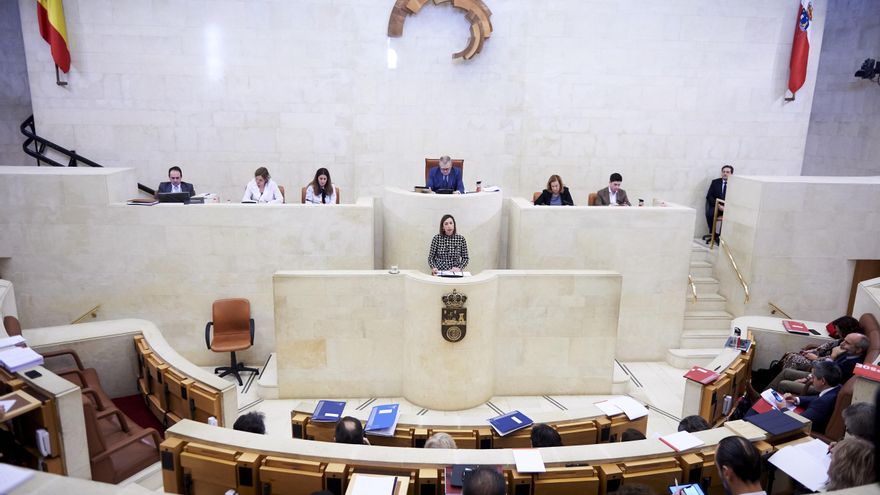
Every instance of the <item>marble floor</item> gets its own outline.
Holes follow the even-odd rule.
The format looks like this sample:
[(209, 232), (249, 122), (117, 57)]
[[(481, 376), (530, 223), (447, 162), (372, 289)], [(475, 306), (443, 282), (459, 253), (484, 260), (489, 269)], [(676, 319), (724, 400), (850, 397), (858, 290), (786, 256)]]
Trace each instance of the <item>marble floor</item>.
[[(680, 419), (685, 381), (683, 371), (662, 362), (617, 363), (615, 381), (628, 379), (627, 394), (647, 406), (649, 410), (648, 423), (648, 437), (675, 432)], [(463, 416), (486, 419), (513, 410), (520, 410), (526, 414), (549, 413), (558, 411), (582, 409), (609, 396), (530, 396), (526, 397), (493, 397), (488, 402), (471, 409), (453, 412), (429, 410), (410, 403), (401, 398), (387, 397), (347, 398), (346, 415), (352, 410), (364, 409), (384, 403), (399, 402), (402, 415), (414, 415), (438, 418), (441, 422), (451, 416)], [(243, 385), (239, 387), (239, 412), (260, 411), (266, 415), (267, 435), (291, 436), (290, 413), (293, 409), (312, 410), (317, 400), (265, 400), (260, 398), (260, 389), (256, 375), (245, 376)], [(230, 381), (235, 381), (234, 377), (224, 377)]]

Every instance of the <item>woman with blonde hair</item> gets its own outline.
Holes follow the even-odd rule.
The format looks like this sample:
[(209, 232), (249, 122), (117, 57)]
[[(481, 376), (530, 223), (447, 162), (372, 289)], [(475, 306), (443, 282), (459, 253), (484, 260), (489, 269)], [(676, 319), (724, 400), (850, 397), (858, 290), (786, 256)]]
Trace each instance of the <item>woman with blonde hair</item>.
[(255, 172), (253, 179), (247, 184), (245, 193), (241, 202), (272, 203), (280, 204), (284, 202), (283, 197), (277, 185), (272, 179), (266, 167), (258, 167)]
[(573, 206), (573, 201), (568, 188), (564, 185), (560, 175), (555, 174), (550, 176), (547, 183), (547, 188), (543, 190), (541, 194), (534, 202), (535, 205), (550, 205)]
[(876, 482), (876, 474), (874, 466), (874, 445), (866, 440), (856, 437), (847, 437), (834, 445), (831, 454), (832, 458), (828, 470), (828, 481), (825, 487), (826, 491), (833, 491), (870, 484)]

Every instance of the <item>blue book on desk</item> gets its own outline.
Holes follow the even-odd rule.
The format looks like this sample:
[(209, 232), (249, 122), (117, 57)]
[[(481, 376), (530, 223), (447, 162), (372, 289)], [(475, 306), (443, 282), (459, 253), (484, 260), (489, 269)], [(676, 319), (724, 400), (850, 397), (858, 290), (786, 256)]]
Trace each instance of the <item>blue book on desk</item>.
[(527, 427), (533, 424), (533, 421), (518, 410), (515, 410), (503, 415), (488, 419), (489, 422), (493, 428), (500, 436), (504, 436), (510, 433)]
[(383, 436), (393, 436), (399, 416), (399, 404), (387, 404), (373, 407), (370, 415), (364, 430), (369, 434)]
[(310, 421), (317, 422), (337, 422), (341, 417), (346, 403), (343, 401), (338, 401), (320, 400), (314, 411)]

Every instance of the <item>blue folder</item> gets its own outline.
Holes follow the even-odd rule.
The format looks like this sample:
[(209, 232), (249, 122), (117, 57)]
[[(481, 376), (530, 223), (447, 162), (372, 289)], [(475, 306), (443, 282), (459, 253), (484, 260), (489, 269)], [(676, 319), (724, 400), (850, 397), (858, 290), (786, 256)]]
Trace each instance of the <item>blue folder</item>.
[(506, 414), (492, 418), (488, 420), (491, 425), (500, 436), (504, 436), (510, 433), (527, 427), (533, 424), (533, 421), (518, 410), (514, 410)]
[(778, 410), (772, 410), (767, 412), (755, 415), (748, 416), (743, 419), (766, 431), (773, 436), (784, 434), (801, 429), (804, 425), (799, 421)]
[(335, 422), (341, 419), (344, 408), (346, 403), (343, 401), (338, 401), (320, 400), (310, 420), (316, 422)]
[(399, 404), (388, 404), (373, 407), (370, 415), (364, 430), (372, 434), (386, 436), (393, 436), (399, 415), (398, 414)]

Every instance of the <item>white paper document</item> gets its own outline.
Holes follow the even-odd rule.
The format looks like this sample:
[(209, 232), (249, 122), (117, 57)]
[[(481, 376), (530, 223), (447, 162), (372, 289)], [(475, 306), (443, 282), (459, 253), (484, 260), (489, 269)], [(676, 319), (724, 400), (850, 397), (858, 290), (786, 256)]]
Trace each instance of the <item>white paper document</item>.
[(604, 400), (606, 401), (596, 402), (594, 405), (598, 408), (607, 416), (611, 417), (623, 413), (623, 410), (610, 400)]
[(812, 441), (797, 445), (784, 447), (769, 458), (770, 462), (812, 491), (817, 491), (824, 486), (828, 479), (827, 472), (832, 458), (827, 452), (829, 446), (817, 438)]
[(686, 431), (682, 431), (673, 434), (665, 435), (660, 437), (660, 440), (678, 452), (701, 446), (706, 444), (700, 438)]
[(545, 466), (540, 451), (536, 449), (513, 449), (513, 453), (517, 471), (521, 473), (541, 473), (546, 471)]
[(25, 340), (22, 336), (18, 335), (19, 336), (15, 336), (0, 338), (0, 349), (4, 349), (8, 347), (11, 347), (16, 345), (25, 344)]
[(621, 396), (610, 400), (627, 415), (628, 419), (632, 420), (640, 418), (647, 415), (648, 411), (646, 407), (631, 397), (625, 396)]
[(349, 495), (392, 495), (394, 492), (395, 484), (398, 478), (391, 476), (367, 475), (359, 474)]
[[(761, 393), (761, 398), (762, 398), (769, 403), (776, 409), (777, 401), (782, 401), (782, 395), (770, 388), (768, 388)], [(784, 411), (789, 410), (794, 408), (790, 404), (786, 403), (786, 407), (785, 407), (780, 410)]]
[(0, 351), (0, 364), (10, 372), (15, 372), (43, 364), (43, 357), (28, 347), (11, 347)]
[(33, 476), (33, 471), (23, 468), (16, 467), (6, 464), (0, 463), (0, 494), (5, 494), (10, 492)]

